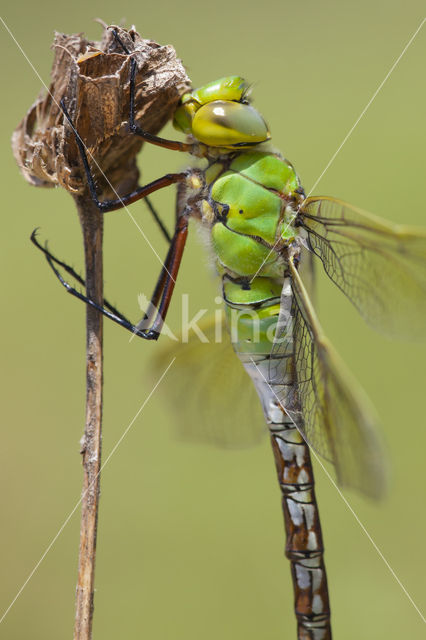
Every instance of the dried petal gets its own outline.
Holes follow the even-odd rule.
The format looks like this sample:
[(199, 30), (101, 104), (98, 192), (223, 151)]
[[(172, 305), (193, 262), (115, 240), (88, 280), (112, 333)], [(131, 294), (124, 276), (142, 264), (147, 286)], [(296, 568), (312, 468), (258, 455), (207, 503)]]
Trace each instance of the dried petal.
[[(113, 34), (111, 26), (104, 30), (101, 42), (90, 42), (80, 34), (68, 35), (56, 33), (53, 45), (55, 54), (48, 94), (39, 96), (13, 134), (12, 141), (13, 152), (21, 171), (28, 182), (36, 186), (52, 187), (59, 184), (75, 195), (85, 193), (87, 185), (74, 137), (68, 123), (64, 127), (64, 117), (58, 102), (63, 98), (80, 135), (93, 158), (91, 164), (100, 195), (113, 198), (116, 191), (120, 196), (137, 186), (139, 175), (135, 158), (142, 145), (142, 139), (128, 133), (130, 58), (134, 57), (138, 66), (136, 81), (136, 119), (142, 128), (154, 134), (160, 130), (172, 115), (180, 96), (191, 86), (184, 69), (172, 46), (161, 46), (150, 40), (144, 40), (133, 28), (129, 30), (114, 27), (131, 55), (125, 54)], [(112, 191), (107, 181), (115, 187)]]

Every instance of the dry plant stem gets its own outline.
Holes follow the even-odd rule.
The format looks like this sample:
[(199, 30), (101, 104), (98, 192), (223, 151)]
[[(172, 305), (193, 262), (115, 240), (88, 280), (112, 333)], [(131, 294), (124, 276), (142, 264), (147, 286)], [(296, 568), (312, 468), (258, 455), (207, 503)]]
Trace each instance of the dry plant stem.
[[(129, 30), (114, 25), (105, 27), (100, 41), (89, 41), (81, 34), (56, 33), (53, 45), (54, 55), (49, 92), (40, 94), (12, 134), (12, 149), (21, 172), (28, 183), (40, 187), (62, 186), (72, 195), (77, 206), (83, 233), (88, 297), (102, 306), (103, 300), (102, 234), (103, 220), (88, 191), (87, 180), (76, 141), (60, 107), (60, 101), (64, 100), (75, 125), (89, 152), (89, 159), (100, 199), (114, 198), (132, 191), (139, 185), (139, 171), (135, 158), (144, 142), (141, 137), (129, 135), (128, 122), (130, 110), (130, 76), (131, 60), (136, 61), (135, 119), (142, 128), (155, 136), (172, 116), (181, 96), (191, 86), (182, 64), (171, 45), (162, 46), (153, 41), (142, 38), (133, 27)], [(82, 448), (84, 474), (74, 640), (90, 640), (92, 628), (97, 522), (100, 487), (102, 395), (102, 314), (87, 304), (86, 309), (87, 336), (86, 353), (86, 422)]]
[[(100, 490), (101, 442), (102, 412), (103, 359), (102, 343), (103, 339), (103, 316), (93, 307), (86, 304), (86, 420), (81, 452), (84, 472), (81, 517), (78, 580), (76, 591), (76, 612), (74, 632), (74, 640), (90, 640), (92, 633), (92, 625), (94, 605), (94, 582), (98, 512)], [(102, 253), (103, 219), (99, 211), (88, 194), (75, 197), (83, 234), (84, 246), (87, 296), (99, 304), (103, 303), (103, 258)]]

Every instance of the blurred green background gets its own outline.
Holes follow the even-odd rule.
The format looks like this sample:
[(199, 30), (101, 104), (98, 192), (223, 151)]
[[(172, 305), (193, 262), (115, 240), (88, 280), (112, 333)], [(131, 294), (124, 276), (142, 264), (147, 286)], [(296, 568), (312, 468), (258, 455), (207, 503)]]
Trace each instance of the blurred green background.
[[(283, 554), (284, 536), (274, 465), (267, 439), (258, 447), (233, 452), (185, 445), (173, 438), (170, 415), (164, 407), (167, 377), (141, 413), (103, 472), (97, 559), (94, 638), (222, 639), (295, 639), (290, 571)], [(274, 142), (295, 165), (308, 191), (422, 20), (425, 5), (420, 1), (299, 2), (280, 1), (153, 3), (104, 1), (60, 3), (49, 0), (43, 3), (9, 3), (2, 16), (45, 82), (49, 83), (53, 31), (80, 32), (97, 39), (102, 30), (91, 18), (134, 24), (143, 36), (174, 45), (195, 85), (227, 74), (241, 74), (253, 82), (255, 103), (270, 125)], [(32, 189), (21, 177), (10, 152), (10, 135), (38, 93), (42, 84), (4, 28), (1, 36), (2, 98), (2, 353), (2, 409), (1, 484), (2, 488), (1, 611), (7, 608), (79, 499), (82, 479), (79, 448), (84, 422), (84, 307), (63, 292), (28, 239), (36, 225), (57, 254), (82, 266), (80, 230), (71, 198), (63, 190)], [(425, 345), (392, 343), (367, 328), (351, 306), (325, 278), (320, 278), (319, 312), (329, 336), (369, 394), (381, 417), (392, 467), (392, 485), (388, 499), (378, 506), (348, 492), (350, 503), (416, 603), (424, 607), (425, 475)], [(316, 193), (335, 195), (393, 221), (426, 225), (424, 190), (426, 27), (423, 28), (317, 187)], [(425, 628), (417, 613), (320, 467), (315, 467), (325, 540), (335, 639), (422, 638)], [(10, 640), (70, 638), (73, 626), (79, 523), (78, 508), (2, 623), (0, 637)], [(103, 456), (107, 456), (152, 389), (154, 381), (145, 375), (157, 345), (133, 340), (123, 330), (107, 322), (105, 329), (105, 394)], [(137, 318), (137, 293), (150, 294), (158, 268), (157, 259), (124, 212), (108, 215), (105, 231), (105, 278), (108, 297)], [(176, 294), (189, 293), (191, 310), (213, 308), (217, 287), (195, 232), (190, 238)], [(185, 158), (161, 149), (145, 148), (143, 156), (144, 182), (184, 166)], [(141, 202), (131, 209), (158, 253), (165, 256), (166, 246)], [(173, 189), (153, 198), (170, 223), (173, 216)], [(178, 329), (181, 304), (174, 304), (170, 313), (170, 325)]]

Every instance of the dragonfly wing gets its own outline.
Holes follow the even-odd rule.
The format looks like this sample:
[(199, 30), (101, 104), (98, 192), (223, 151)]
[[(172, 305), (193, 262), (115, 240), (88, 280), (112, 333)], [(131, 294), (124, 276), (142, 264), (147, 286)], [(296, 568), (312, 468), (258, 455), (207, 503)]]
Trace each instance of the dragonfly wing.
[(337, 199), (326, 197), (308, 197), (303, 203), (298, 214), (298, 222), (306, 230), (312, 251), (320, 258), (327, 274), (334, 283), (344, 292), (368, 323), (381, 332), (393, 337), (407, 337), (411, 339), (426, 338), (426, 234), (423, 230), (392, 224)]
[(295, 372), (297, 383), (294, 395), (290, 395), (290, 406), (285, 407), (287, 412), (294, 420), (307, 442), (316, 451), (335, 465), (338, 483), (342, 486), (357, 489), (372, 497), (378, 498), (383, 495), (386, 484), (386, 471), (383, 465), (384, 456), (381, 443), (377, 433), (377, 418), (365, 394), (354, 379), (330, 343), (325, 337), (300, 276), (290, 260), (290, 268), (292, 277), (293, 301), (291, 320)]
[(298, 268), (298, 271), (303, 281), (306, 290), (312, 303), (316, 304), (316, 277), (315, 266), (316, 260), (312, 252), (313, 251), (301, 251), (300, 260)]
[(174, 424), (178, 438), (187, 442), (212, 444), (223, 448), (238, 448), (250, 446), (258, 443), (267, 431), (258, 397), (249, 377), (234, 351), (224, 321), (220, 329), (221, 337), (220, 342), (216, 342), (216, 326), (213, 320), (198, 325), (209, 342), (201, 342), (194, 333), (189, 334), (188, 342), (184, 343), (180, 340), (170, 346), (159, 348), (153, 361), (153, 367), (158, 374), (163, 371), (174, 355), (176, 360), (167, 374), (167, 384), (163, 385), (164, 401), (171, 409)]

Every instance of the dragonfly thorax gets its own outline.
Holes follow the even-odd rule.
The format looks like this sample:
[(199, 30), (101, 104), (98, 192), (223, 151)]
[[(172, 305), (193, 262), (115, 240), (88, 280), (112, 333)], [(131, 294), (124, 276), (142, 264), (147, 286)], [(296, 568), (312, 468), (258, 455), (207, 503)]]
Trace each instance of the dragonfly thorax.
[(232, 155), (224, 156), (211, 163), (205, 172), (205, 186), (199, 208), (203, 221), (210, 229), (212, 246), (220, 271), (239, 277), (251, 278), (255, 276), (282, 277), (285, 266), (286, 249), (297, 239), (298, 231), (294, 224), (301, 189), (299, 180), (291, 164), (277, 153), (255, 149), (241, 151)]
[(299, 261), (300, 245), (295, 220), (299, 202), (303, 199), (303, 192), (298, 178), (291, 164), (275, 152), (255, 148), (217, 157), (203, 173), (203, 186), (196, 194), (198, 214), (208, 233), (218, 272), (222, 277), (222, 292), (227, 312), (228, 323), (231, 328), (236, 321), (235, 328), (239, 338), (233, 340), (239, 353), (266, 354), (270, 351), (281, 304), (280, 298), (288, 268), (289, 258)]

